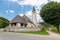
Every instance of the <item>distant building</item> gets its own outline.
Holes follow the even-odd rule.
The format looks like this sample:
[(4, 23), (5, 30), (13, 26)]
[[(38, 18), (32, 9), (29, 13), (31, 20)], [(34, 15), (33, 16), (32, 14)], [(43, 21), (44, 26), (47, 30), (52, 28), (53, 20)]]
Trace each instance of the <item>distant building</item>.
[[(12, 29), (16, 31), (16, 30), (18, 30), (18, 29), (21, 31), (20, 29), (24, 30), (25, 31), (25, 30), (30, 30), (31, 31), (31, 30), (35, 30), (35, 31), (41, 30), (41, 28), (38, 26), (38, 24), (37, 24), (36, 11), (35, 8), (33, 7), (33, 10), (32, 10), (32, 20), (25, 15), (23, 15), (22, 17), (20, 15), (18, 15), (10, 23), (9, 27), (10, 27), (10, 31)], [(33, 29), (31, 29), (32, 27)], [(15, 30), (15, 29), (17, 29)], [(14, 28), (14, 29), (13, 29)], [(23, 28), (23, 29), (22, 28)], [(28, 28), (28, 29), (27, 28)]]

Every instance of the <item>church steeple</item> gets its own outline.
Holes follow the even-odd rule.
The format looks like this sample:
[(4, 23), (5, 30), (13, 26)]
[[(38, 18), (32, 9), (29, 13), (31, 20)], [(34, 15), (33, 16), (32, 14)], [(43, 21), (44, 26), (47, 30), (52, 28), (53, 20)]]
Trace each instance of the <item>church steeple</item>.
[(32, 20), (33, 22), (36, 26), (37, 28), (37, 21), (36, 12), (35, 7), (33, 7), (32, 12)]
[(36, 13), (35, 7), (33, 7), (32, 12), (35, 13)]

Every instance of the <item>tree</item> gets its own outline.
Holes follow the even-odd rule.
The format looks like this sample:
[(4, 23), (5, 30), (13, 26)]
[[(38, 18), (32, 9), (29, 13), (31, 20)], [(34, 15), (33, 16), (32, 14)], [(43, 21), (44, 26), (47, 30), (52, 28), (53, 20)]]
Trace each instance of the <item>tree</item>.
[(9, 25), (9, 21), (6, 19), (2, 17), (0, 17), (0, 28), (3, 28)]
[(54, 25), (57, 29), (58, 33), (59, 32), (59, 28), (60, 20), (60, 3), (55, 2), (52, 2), (48, 3), (42, 7), (40, 14), (42, 18), (46, 23)]
[(3, 24), (3, 22), (0, 18), (0, 28), (2, 28)]

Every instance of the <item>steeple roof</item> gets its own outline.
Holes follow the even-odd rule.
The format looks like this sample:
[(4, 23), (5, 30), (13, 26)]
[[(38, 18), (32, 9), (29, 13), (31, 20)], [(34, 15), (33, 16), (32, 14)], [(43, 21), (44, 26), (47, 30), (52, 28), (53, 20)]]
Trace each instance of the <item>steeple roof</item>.
[(22, 23), (27, 24), (27, 22), (33, 23), (30, 18), (29, 18), (25, 15), (24, 14), (22, 18), (20, 15), (18, 15), (9, 23)]
[(9, 23), (19, 23), (19, 22), (27, 24), (25, 23), (27, 23), (25, 19), (19, 15), (18, 15)]
[(27, 20), (25, 21), (28, 21), (32, 23), (31, 19), (29, 18), (25, 15), (22, 17)]
[(35, 7), (33, 7), (32, 11), (33, 13), (36, 12)]

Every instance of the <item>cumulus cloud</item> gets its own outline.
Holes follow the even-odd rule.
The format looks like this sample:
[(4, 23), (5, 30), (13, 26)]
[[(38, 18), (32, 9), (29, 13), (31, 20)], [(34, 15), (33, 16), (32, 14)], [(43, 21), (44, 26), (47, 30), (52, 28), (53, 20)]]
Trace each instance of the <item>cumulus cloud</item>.
[[(39, 13), (40, 9), (44, 4), (48, 3), (48, 0), (8, 0), (9, 2), (13, 2), (14, 3), (15, 2), (22, 6), (25, 5), (31, 5), (32, 7), (35, 6), (37, 13)], [(31, 11), (28, 12), (24, 15), (28, 16), (31, 20), (32, 19), (32, 15)], [(40, 22), (38, 21), (42, 22), (43, 21), (41, 17), (38, 15), (40, 14), (36, 14), (37, 18), (37, 22)], [(9, 12), (14, 13), (14, 11), (13, 10), (9, 10), (5, 12)], [(55, 1), (60, 2), (60, 0), (51, 0), (51, 1)], [(25, 14), (18, 14), (22, 16)], [(43, 5), (42, 6), (42, 4), (43, 4)], [(50, 0), (49, 0), (49, 1), (50, 1)]]
[(16, 2), (20, 5), (30, 5), (35, 6), (39, 6), (43, 3), (47, 3), (49, 1), (45, 0), (6, 0), (12, 2)]
[(14, 13), (16, 11), (12, 10), (6, 10), (6, 13)]
[(25, 14), (20, 14), (18, 15), (23, 16)]
[(47, 0), (42, 1), (44, 0), (29, 0), (31, 1), (27, 0), (23, 0), (25, 1), (21, 1), (20, 4), (23, 5), (30, 5), (35, 6), (39, 6), (43, 3), (47, 3)]
[[(32, 11), (30, 11), (26, 13), (25, 15), (32, 20)], [(37, 21), (38, 22), (43, 22), (43, 21), (39, 14), (36, 13)], [(24, 14), (20, 14), (18, 15), (23, 16)]]
[[(40, 6), (41, 4), (45, 4), (49, 1), (45, 0), (7, 0), (7, 1), (15, 3), (13, 2), (15, 2), (22, 6), (27, 5), (35, 6), (38, 13), (40, 10)], [(38, 12), (38, 10), (39, 10), (39, 11)]]
[(17, 2), (19, 0), (3, 0), (6, 1), (13, 2)]
[(60, 0), (5, 0), (3, 1), (15, 2), (16, 2), (20, 5), (30, 5), (35, 6), (39, 6), (43, 3), (45, 3), (45, 4), (49, 1), (55, 1), (60, 2)]
[(44, 6), (41, 4), (45, 4), (51, 1), (55, 1), (60, 2), (60, 0), (5, 0), (7, 1), (15, 3), (13, 2), (15, 2), (22, 6), (24, 5), (28, 5), (35, 6), (37, 11), (38, 13), (39, 11), (37, 10), (40, 10), (41, 6)]

